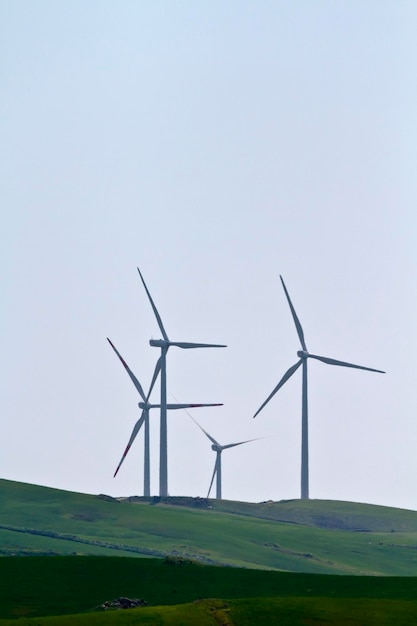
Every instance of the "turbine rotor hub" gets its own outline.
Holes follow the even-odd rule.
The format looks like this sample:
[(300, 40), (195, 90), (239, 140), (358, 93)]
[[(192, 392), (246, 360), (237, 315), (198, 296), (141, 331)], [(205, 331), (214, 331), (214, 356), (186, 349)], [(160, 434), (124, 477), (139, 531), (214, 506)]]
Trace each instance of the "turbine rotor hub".
[(140, 402), (139, 401), (138, 406), (139, 408), (143, 410), (148, 410), (153, 407), (152, 406), (150, 403)]
[(307, 359), (309, 356), (309, 352), (304, 350), (301, 350), (297, 352), (297, 355), (302, 359)]

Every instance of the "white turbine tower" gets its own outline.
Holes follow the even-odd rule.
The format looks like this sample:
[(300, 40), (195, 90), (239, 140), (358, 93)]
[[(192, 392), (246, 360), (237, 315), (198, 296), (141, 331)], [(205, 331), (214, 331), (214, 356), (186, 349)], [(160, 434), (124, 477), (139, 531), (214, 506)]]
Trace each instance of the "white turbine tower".
[(227, 346), (219, 344), (210, 344), (170, 341), (164, 327), (160, 316), (144, 280), (139, 268), (137, 268), (142, 282), (148, 297), (163, 338), (158, 340), (150, 340), (150, 346), (161, 348), (161, 356), (158, 362), (161, 375), (160, 432), (160, 496), (164, 497), (168, 495), (167, 456), (167, 391), (166, 368), (166, 355), (170, 345), (184, 349), (203, 348), (221, 348)]
[(222, 499), (222, 474), (221, 455), (224, 450), (257, 440), (258, 439), (253, 439), (240, 442), (223, 445), (219, 444), (209, 433), (204, 430), (201, 426), (187, 411), (187, 413), (212, 443), (211, 449), (216, 452), (216, 457), (213, 474), (211, 480), (207, 496), (208, 499), (209, 497), (214, 480), (216, 476), (216, 499)]
[[(139, 381), (109, 338), (107, 338), (108, 341), (120, 360), (132, 381), (142, 400), (138, 405), (142, 412), (140, 417), (133, 429), (131, 436), (117, 468), (114, 474), (116, 476), (133, 442), (140, 430), (143, 424), (145, 425), (144, 450), (144, 496), (150, 496), (150, 441), (149, 410), (155, 408), (160, 408), (161, 404), (153, 404), (148, 401), (157, 378), (160, 368), (159, 361), (157, 362), (149, 390), (146, 397)], [(170, 410), (192, 408), (222, 406), (222, 404), (182, 404), (177, 403), (173, 404), (167, 404), (166, 408)]]
[(295, 365), (291, 366), (255, 414), (255, 418), (277, 392), (289, 379), (301, 365), (303, 366), (302, 387), (302, 447), (301, 470), (301, 499), (309, 499), (309, 481), (308, 458), (308, 412), (307, 389), (307, 360), (310, 358), (315, 359), (327, 364), (353, 368), (380, 373), (386, 373), (380, 370), (353, 364), (309, 353), (305, 342), (303, 330), (299, 321), (282, 277), (280, 276), (283, 288), (290, 308), (302, 349), (297, 352), (299, 359)]

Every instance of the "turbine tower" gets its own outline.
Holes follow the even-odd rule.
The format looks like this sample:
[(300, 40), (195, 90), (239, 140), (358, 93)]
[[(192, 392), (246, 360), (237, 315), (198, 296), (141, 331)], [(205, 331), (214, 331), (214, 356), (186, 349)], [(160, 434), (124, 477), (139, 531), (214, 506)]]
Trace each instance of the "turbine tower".
[[(120, 360), (132, 381), (142, 400), (138, 405), (142, 412), (140, 417), (133, 429), (131, 436), (117, 468), (114, 474), (116, 476), (133, 442), (140, 430), (143, 424), (145, 424), (144, 463), (144, 496), (150, 496), (150, 442), (149, 411), (153, 408), (160, 408), (161, 404), (153, 404), (148, 401), (160, 370), (159, 359), (156, 365), (149, 390), (147, 396), (145, 396), (142, 386), (123, 358), (109, 338), (106, 338)], [(182, 404), (177, 403), (173, 404), (167, 404), (166, 408), (171, 410), (176, 409), (196, 408), (203, 407), (222, 406), (222, 404)]]
[(257, 440), (258, 439), (253, 439), (240, 442), (223, 445), (219, 444), (209, 433), (204, 430), (201, 426), (187, 411), (187, 413), (191, 418), (207, 437), (212, 443), (211, 449), (216, 452), (216, 457), (213, 474), (211, 480), (207, 496), (208, 499), (210, 494), (214, 479), (216, 475), (216, 499), (222, 499), (222, 478), (221, 455), (223, 450), (234, 447)]
[(271, 399), (296, 371), (302, 364), (302, 443), (301, 466), (301, 499), (309, 499), (309, 480), (308, 457), (308, 411), (307, 388), (307, 360), (310, 358), (315, 359), (327, 364), (353, 368), (380, 373), (386, 373), (380, 370), (353, 364), (309, 353), (305, 342), (303, 330), (295, 311), (284, 282), (282, 276), (280, 276), (281, 281), (292, 315), (302, 349), (297, 352), (299, 359), (296, 364), (290, 367), (273, 390), (254, 415), (255, 418), (259, 413)]
[(163, 339), (155, 340), (151, 339), (149, 343), (154, 347), (158, 347), (162, 350), (158, 365), (161, 377), (160, 426), (160, 496), (164, 497), (168, 496), (167, 456), (167, 390), (166, 367), (166, 355), (170, 345), (184, 349), (203, 348), (221, 348), (227, 346), (220, 344), (210, 344), (170, 341), (164, 327), (160, 316), (141, 273), (138, 267), (137, 269), (146, 292), (162, 335)]

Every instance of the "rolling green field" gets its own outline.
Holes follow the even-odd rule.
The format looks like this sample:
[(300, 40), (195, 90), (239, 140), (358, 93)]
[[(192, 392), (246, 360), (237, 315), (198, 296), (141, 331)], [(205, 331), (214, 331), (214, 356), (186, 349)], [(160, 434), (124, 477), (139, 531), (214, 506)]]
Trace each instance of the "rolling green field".
[(80, 494), (4, 480), (0, 480), (0, 555), (48, 554), (113, 555), (152, 557), (179, 556), (208, 564), (298, 572), (370, 575), (407, 576), (417, 574), (417, 512), (363, 504), (317, 500), (273, 502), (256, 504), (188, 498), (169, 498), (162, 501), (158, 498), (119, 500), (104, 496)]
[[(417, 620), (417, 578), (344, 576), (304, 574), (209, 566), (173, 559), (149, 559), (114, 557), (4, 557), (0, 559), (0, 624), (30, 625), (41, 624), (202, 624), (298, 624), (415, 624)], [(107, 612), (92, 610), (104, 602), (123, 595), (145, 599), (150, 606), (136, 609)]]
[[(74, 493), (0, 479), (0, 626), (11, 624), (16, 626), (161, 624), (243, 626), (269, 624), (399, 625), (417, 623), (417, 542), (417, 512), (355, 503), (316, 500), (249, 503), (188, 498), (115, 498)], [(121, 596), (145, 599), (149, 606), (133, 609), (109, 611), (97, 610), (104, 601), (110, 601)]]

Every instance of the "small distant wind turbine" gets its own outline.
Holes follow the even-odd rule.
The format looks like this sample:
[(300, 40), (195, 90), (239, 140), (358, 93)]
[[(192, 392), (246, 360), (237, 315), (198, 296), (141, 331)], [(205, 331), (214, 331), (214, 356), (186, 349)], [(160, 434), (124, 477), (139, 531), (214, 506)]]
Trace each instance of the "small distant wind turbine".
[(161, 392), (160, 415), (160, 496), (168, 496), (167, 454), (167, 391), (166, 368), (166, 355), (170, 345), (184, 349), (201, 348), (208, 348), (213, 347), (215, 348), (226, 347), (225, 345), (217, 344), (210, 344), (170, 341), (164, 327), (160, 316), (144, 280), (139, 268), (137, 268), (140, 277), (146, 292), (163, 338), (158, 340), (151, 339), (149, 343), (154, 347), (159, 347), (161, 350), (161, 356), (158, 362), (161, 375)]
[(308, 352), (304, 337), (304, 333), (290, 298), (284, 282), (282, 276), (280, 276), (281, 282), (290, 308), (302, 349), (297, 352), (299, 358), (298, 362), (289, 368), (280, 381), (254, 415), (255, 418), (259, 413), (277, 392), (289, 379), (301, 365), (303, 366), (302, 387), (302, 448), (301, 471), (301, 499), (309, 499), (309, 481), (308, 458), (308, 412), (307, 389), (307, 362), (308, 358), (315, 359), (327, 364), (353, 368), (380, 373), (386, 373), (383, 371), (367, 367), (356, 365), (322, 356), (315, 355)]
[(258, 439), (253, 439), (240, 442), (223, 445), (219, 444), (209, 433), (204, 430), (201, 426), (187, 411), (187, 413), (212, 443), (211, 449), (216, 452), (216, 457), (213, 474), (211, 480), (207, 496), (208, 499), (209, 497), (215, 476), (216, 476), (216, 499), (222, 499), (222, 476), (221, 455), (223, 450), (234, 447), (257, 440)]
[[(148, 401), (160, 370), (160, 358), (156, 365), (149, 390), (147, 395), (145, 396), (143, 389), (139, 381), (109, 338), (106, 338), (120, 360), (132, 381), (142, 400), (138, 405), (142, 412), (140, 417), (133, 429), (131, 436), (117, 468), (114, 474), (116, 476), (132, 444), (140, 430), (143, 424), (145, 424), (144, 463), (144, 496), (150, 496), (150, 444), (149, 411), (153, 408), (160, 408), (161, 404), (153, 404)], [(202, 407), (223, 406), (220, 404), (182, 404), (177, 403), (173, 404), (167, 404), (166, 408), (171, 410), (176, 409), (197, 408)]]

